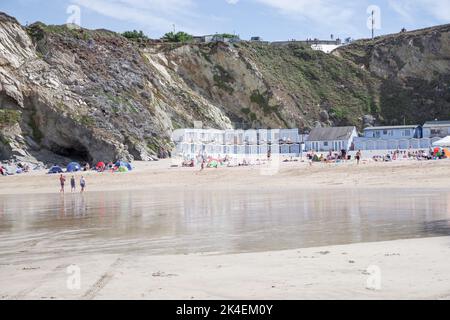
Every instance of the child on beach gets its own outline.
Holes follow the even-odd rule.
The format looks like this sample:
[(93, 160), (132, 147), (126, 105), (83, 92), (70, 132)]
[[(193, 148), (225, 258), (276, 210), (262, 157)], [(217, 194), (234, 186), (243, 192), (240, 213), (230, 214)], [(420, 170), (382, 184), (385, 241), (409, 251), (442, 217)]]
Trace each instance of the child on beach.
[(60, 183), (61, 187), (60, 192), (64, 193), (64, 190), (66, 178), (61, 174), (59, 179), (60, 181)]
[(82, 193), (83, 193), (86, 185), (86, 182), (83, 176), (82, 176), (80, 180), (81, 192)]
[(76, 183), (75, 178), (76, 177), (72, 176), (70, 181), (71, 185), (71, 192), (72, 192), (76, 191)]

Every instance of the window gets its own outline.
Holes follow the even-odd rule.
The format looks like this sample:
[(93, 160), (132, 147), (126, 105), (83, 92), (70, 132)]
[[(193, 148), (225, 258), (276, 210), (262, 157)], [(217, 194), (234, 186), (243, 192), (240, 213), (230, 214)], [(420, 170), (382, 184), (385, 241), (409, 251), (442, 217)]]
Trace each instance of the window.
[(322, 144), (326, 147), (328, 147), (328, 142), (326, 141)]
[(383, 130), (383, 135), (387, 135), (388, 134), (388, 130)]
[(404, 132), (404, 136), (407, 137), (411, 135), (411, 130), (407, 129), (409, 130), (405, 130)]

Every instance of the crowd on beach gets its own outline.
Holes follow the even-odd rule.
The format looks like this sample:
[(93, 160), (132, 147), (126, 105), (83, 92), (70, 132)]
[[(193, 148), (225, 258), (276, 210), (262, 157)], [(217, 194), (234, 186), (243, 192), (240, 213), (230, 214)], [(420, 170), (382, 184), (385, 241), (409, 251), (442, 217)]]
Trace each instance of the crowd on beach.
[[(449, 150), (441, 148), (431, 148), (428, 150), (407, 150), (371, 151), (364, 151), (358, 150), (350, 152), (346, 150), (337, 151), (319, 152), (311, 151), (306, 153), (305, 156), (296, 157), (279, 155), (281, 158), (280, 162), (308, 162), (311, 167), (315, 163), (343, 163), (352, 162), (357, 164), (371, 162), (390, 162), (400, 160), (415, 160), (419, 161), (432, 160), (438, 160), (450, 158), (450, 154)], [(222, 156), (215, 157), (202, 153), (197, 154), (194, 158), (185, 158), (182, 162), (182, 167), (200, 167), (200, 171), (206, 168), (231, 167), (236, 167), (260, 165), (266, 164), (271, 161), (272, 156), (269, 150), (265, 158), (239, 157)]]

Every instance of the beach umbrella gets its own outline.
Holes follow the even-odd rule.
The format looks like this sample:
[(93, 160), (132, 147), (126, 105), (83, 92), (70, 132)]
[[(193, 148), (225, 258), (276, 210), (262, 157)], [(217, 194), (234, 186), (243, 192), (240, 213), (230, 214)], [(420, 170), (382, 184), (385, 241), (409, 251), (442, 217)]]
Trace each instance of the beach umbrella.
[(121, 168), (119, 167), (123, 167), (122, 166), (127, 168), (129, 172), (130, 171), (132, 170), (132, 167), (130, 163), (123, 161), (117, 161), (115, 164), (115, 166)]
[(443, 149), (444, 155), (448, 158), (450, 158), (450, 150), (448, 149)]
[(72, 163), (69, 163), (66, 169), (67, 172), (74, 172), (81, 171), (81, 167), (79, 163), (75, 162), (70, 162)]
[(59, 173), (63, 173), (63, 171), (61, 167), (57, 166), (52, 166), (54, 167), (51, 167), (48, 173), (51, 174)]
[(128, 172), (129, 171), (127, 167), (123, 166), (120, 166), (118, 170), (118, 171), (123, 173), (124, 172)]

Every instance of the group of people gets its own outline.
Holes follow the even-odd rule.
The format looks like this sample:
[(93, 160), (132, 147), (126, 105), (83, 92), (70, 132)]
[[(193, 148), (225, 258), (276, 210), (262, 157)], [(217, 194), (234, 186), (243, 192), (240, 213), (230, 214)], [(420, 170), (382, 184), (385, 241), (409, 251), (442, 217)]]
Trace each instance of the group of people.
[(431, 160), (446, 159), (446, 153), (441, 151), (436, 151), (431, 148), (428, 152), (424, 150), (397, 150), (391, 151), (386, 154), (382, 155), (377, 155), (373, 156), (373, 160), (377, 162), (388, 162), (398, 160), (420, 160), (418, 161), (427, 160)]
[[(63, 193), (65, 192), (65, 188), (66, 178), (62, 173), (59, 178), (61, 187), (60, 192)], [(70, 179), (70, 182), (71, 192), (76, 192), (76, 179), (74, 175), (72, 175)], [(81, 176), (79, 183), (80, 184), (81, 192), (82, 194), (85, 190), (86, 186), (86, 181), (84, 177), (85, 176)]]
[(25, 163), (22, 163), (20, 162), (15, 165), (11, 162), (6, 165), (10, 167), (9, 172), (7, 168), (0, 164), (0, 175), (5, 176), (9, 174), (15, 174), (26, 173), (30, 171), (31, 171), (31, 169), (29, 165)]
[[(351, 160), (351, 156), (347, 154), (349, 153), (344, 149), (339, 152), (337, 152), (330, 150), (326, 156), (322, 154), (318, 155), (313, 151), (307, 154), (307, 158), (311, 166), (313, 162), (324, 162), (329, 163), (336, 162), (340, 162), (344, 161)], [(362, 158), (362, 154), (361, 150), (358, 150), (355, 155), (355, 159), (358, 165), (360, 162)]]

